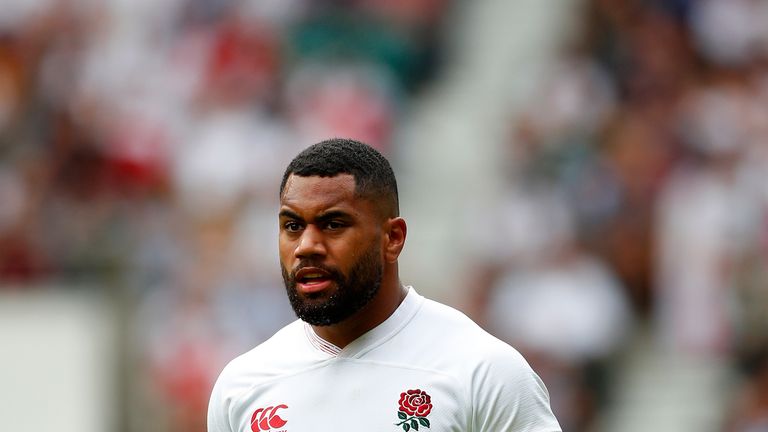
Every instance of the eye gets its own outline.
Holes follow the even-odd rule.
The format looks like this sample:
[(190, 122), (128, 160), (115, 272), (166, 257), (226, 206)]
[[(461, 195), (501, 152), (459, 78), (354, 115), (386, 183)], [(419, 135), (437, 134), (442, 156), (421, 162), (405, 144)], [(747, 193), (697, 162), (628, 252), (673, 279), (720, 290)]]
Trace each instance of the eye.
[(333, 231), (342, 229), (342, 228), (346, 227), (346, 224), (340, 221), (334, 220), (330, 221), (326, 224), (326, 229)]
[(301, 226), (298, 222), (294, 221), (288, 221), (283, 224), (283, 226), (284, 230), (288, 232), (296, 232), (300, 231), (302, 227)]

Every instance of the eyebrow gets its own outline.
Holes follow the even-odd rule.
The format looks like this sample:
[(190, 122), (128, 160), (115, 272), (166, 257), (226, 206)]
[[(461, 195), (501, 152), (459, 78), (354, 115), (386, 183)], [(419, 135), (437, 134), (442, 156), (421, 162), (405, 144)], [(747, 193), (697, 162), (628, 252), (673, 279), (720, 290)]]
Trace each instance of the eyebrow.
[(284, 209), (279, 212), (279, 217), (285, 217), (298, 220), (303, 220), (298, 214), (290, 210)]
[(327, 221), (333, 219), (351, 219), (352, 215), (347, 212), (339, 210), (333, 210), (325, 213), (321, 213), (316, 219), (320, 222)]
[[(346, 219), (351, 219), (352, 215), (348, 212), (340, 210), (333, 210), (323, 213), (316, 217), (317, 222), (322, 222), (337, 218)], [(284, 209), (279, 212), (279, 217), (289, 218), (301, 221), (305, 221), (302, 217), (293, 211), (288, 209)]]

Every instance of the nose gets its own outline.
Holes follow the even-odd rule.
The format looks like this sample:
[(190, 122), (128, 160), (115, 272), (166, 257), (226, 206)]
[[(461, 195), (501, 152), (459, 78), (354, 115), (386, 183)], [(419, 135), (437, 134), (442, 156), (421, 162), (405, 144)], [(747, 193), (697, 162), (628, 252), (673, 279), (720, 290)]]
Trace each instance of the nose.
[(323, 241), (322, 232), (313, 225), (307, 225), (303, 231), (296, 246), (294, 254), (298, 258), (302, 258), (324, 256), (326, 253), (325, 245)]

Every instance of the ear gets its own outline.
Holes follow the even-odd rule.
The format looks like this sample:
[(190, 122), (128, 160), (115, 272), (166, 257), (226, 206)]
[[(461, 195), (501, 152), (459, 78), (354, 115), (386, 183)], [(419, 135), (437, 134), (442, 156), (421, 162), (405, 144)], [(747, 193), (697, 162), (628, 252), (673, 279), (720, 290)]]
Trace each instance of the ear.
[(407, 226), (405, 221), (402, 217), (389, 218), (385, 223), (385, 234), (384, 255), (385, 259), (388, 263), (392, 263), (396, 262), (404, 246), (407, 233)]

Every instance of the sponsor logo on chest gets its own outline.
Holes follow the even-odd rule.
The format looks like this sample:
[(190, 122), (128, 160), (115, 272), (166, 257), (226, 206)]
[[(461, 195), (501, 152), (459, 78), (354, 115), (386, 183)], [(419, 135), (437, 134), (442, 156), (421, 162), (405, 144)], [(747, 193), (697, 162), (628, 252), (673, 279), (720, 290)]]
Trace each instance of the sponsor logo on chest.
[(252, 413), (251, 422), (251, 428), (252, 432), (274, 431), (275, 432), (287, 432), (287, 429), (281, 429), (286, 425), (288, 421), (281, 418), (278, 414), (279, 410), (288, 409), (288, 405), (283, 404), (273, 406), (269, 406), (265, 408), (259, 408)]

